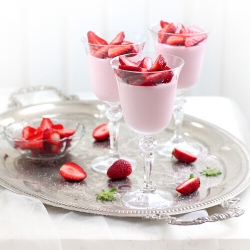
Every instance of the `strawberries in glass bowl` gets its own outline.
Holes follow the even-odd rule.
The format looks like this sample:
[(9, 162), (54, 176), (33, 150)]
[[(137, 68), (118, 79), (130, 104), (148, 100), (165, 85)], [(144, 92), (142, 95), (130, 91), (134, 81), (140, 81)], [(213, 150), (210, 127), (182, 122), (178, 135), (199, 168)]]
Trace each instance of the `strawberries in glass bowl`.
[(28, 158), (32, 159), (43, 160), (56, 159), (64, 156), (70, 151), (77, 146), (77, 145), (83, 137), (85, 132), (85, 126), (79, 122), (64, 118), (54, 118), (42, 117), (44, 118), (37, 119), (30, 121), (26, 121), (14, 122), (3, 128), (3, 132), (6, 139), (13, 148), (17, 150), (20, 154)]

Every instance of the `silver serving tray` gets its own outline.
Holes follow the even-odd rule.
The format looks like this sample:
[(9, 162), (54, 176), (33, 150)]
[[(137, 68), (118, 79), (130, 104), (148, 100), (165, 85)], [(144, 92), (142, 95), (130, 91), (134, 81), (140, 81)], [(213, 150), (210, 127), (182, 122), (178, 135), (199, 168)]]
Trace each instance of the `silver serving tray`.
[[(129, 129), (122, 119), (120, 127), (119, 148), (121, 155), (136, 159), (138, 167), (127, 179), (112, 181), (104, 174), (93, 171), (90, 166), (91, 160), (96, 157), (107, 154), (109, 149), (109, 141), (95, 142), (91, 134), (96, 125), (108, 122), (104, 115), (105, 106), (99, 102), (69, 101), (62, 101), (54, 103), (47, 103), (12, 109), (0, 115), (0, 128), (13, 121), (30, 120), (47, 115), (52, 117), (65, 116), (83, 122), (86, 127), (86, 133), (78, 147), (65, 157), (55, 161), (35, 161), (22, 157), (9, 146), (2, 135), (0, 139), (0, 156), (1, 160), (0, 167), (0, 185), (17, 193), (28, 195), (40, 199), (43, 203), (66, 209), (96, 214), (123, 217), (142, 217), (159, 219), (161, 215), (170, 216), (196, 211), (217, 205), (233, 198), (243, 191), (249, 184), (249, 155), (244, 145), (229, 133), (202, 120), (186, 115), (183, 124), (183, 130), (186, 136), (195, 139), (205, 146), (203, 152), (196, 162), (191, 165), (182, 164), (174, 160), (169, 161), (164, 157), (156, 153), (155, 161), (152, 175), (153, 183), (158, 187), (169, 190), (174, 196), (174, 202), (172, 206), (166, 209), (143, 210), (135, 210), (124, 207), (121, 201), (122, 194), (128, 190), (136, 189), (142, 186), (143, 178), (143, 171), (138, 143), (142, 137)], [(59, 174), (59, 167), (66, 161), (74, 161), (84, 168), (88, 176), (83, 182), (67, 182)], [(191, 195), (183, 196), (177, 194), (175, 187), (188, 177), (191, 172), (201, 177), (201, 186), (199, 190)], [(118, 191), (115, 201), (104, 203), (96, 200), (95, 194), (112, 187), (117, 187)], [(167, 129), (155, 136), (159, 144), (169, 139), (173, 133), (173, 124), (171, 123)], [(207, 167), (217, 168), (223, 173), (216, 177), (208, 177), (200, 176), (200, 172)]]

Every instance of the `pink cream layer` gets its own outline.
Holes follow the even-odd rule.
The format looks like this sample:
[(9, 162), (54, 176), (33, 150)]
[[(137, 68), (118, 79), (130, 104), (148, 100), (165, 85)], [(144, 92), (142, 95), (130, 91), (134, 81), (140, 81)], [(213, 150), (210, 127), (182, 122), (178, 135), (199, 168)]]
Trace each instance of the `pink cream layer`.
[(175, 96), (176, 92), (177, 82), (173, 80), (171, 83), (165, 84), (160, 84), (156, 86), (139, 86), (131, 85), (121, 82), (118, 83), (118, 87), (119, 91), (121, 105), (124, 119), (129, 128), (138, 133), (146, 135), (150, 135), (155, 134), (165, 129), (171, 120)]
[(98, 99), (105, 102), (116, 103), (120, 102), (119, 101), (119, 96), (118, 91), (117, 84), (114, 72), (109, 63), (111, 59), (107, 58), (108, 59), (102, 59), (88, 55), (88, 64), (89, 66), (90, 78), (93, 90)]
[(183, 59), (184, 61), (184, 65), (180, 73), (179, 79), (178, 82), (178, 89), (187, 89), (191, 87), (199, 80), (203, 63), (204, 56), (205, 52), (205, 44), (206, 46), (205, 40), (204, 42), (200, 42), (198, 45), (190, 47), (180, 46), (173, 46), (165, 44), (159, 43), (157, 42), (155, 45), (155, 50), (157, 54), (169, 54), (177, 56)]

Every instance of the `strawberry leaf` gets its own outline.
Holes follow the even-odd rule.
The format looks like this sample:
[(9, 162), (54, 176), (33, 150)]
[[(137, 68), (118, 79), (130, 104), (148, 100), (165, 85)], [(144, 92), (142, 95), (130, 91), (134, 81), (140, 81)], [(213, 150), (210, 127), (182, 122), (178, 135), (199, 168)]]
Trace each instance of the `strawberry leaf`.
[(222, 174), (222, 172), (220, 170), (214, 169), (207, 167), (207, 169), (206, 169), (199, 173), (208, 177), (212, 176), (216, 176)]
[(96, 193), (96, 198), (97, 200), (101, 200), (102, 202), (107, 201), (113, 201), (115, 199), (114, 195), (117, 189), (118, 188), (114, 188), (110, 189), (108, 191), (102, 190), (102, 192), (101, 192), (97, 194)]

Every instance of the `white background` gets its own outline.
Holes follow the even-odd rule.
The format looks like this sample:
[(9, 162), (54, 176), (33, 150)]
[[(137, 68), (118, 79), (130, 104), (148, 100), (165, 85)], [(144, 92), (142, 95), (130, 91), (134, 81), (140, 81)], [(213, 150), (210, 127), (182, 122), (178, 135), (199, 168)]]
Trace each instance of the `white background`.
[(128, 30), (144, 33), (149, 37), (145, 50), (153, 52), (153, 42), (147, 26), (162, 19), (166, 21), (201, 25), (210, 29), (202, 75), (195, 87), (190, 91), (188, 95), (206, 96), (217, 95), (231, 98), (238, 103), (250, 123), (250, 113), (248, 109), (250, 102), (250, 69), (250, 59), (249, 32), (250, 16), (246, 0), (104, 0), (0, 0), (0, 91), (4, 91), (4, 88), (20, 88), (35, 85), (43, 85), (54, 86), (68, 94), (80, 92), (90, 92), (91, 88), (85, 51), (80, 38), (89, 30), (111, 30), (124, 31)]

